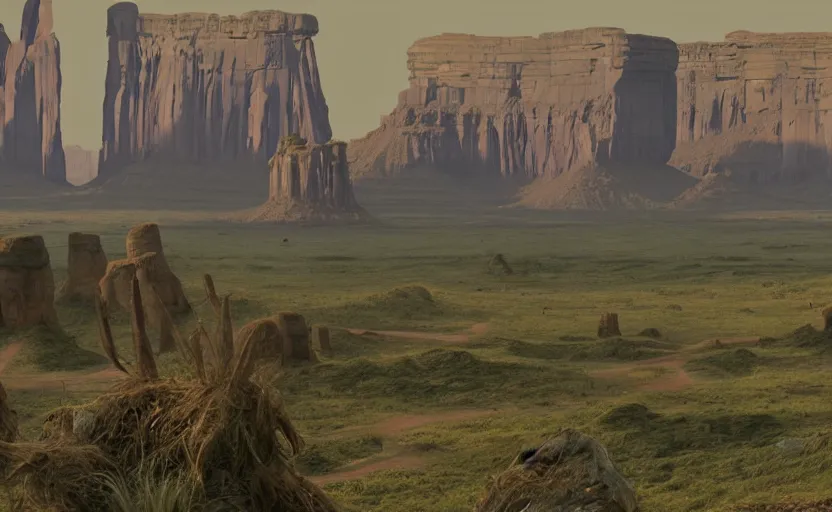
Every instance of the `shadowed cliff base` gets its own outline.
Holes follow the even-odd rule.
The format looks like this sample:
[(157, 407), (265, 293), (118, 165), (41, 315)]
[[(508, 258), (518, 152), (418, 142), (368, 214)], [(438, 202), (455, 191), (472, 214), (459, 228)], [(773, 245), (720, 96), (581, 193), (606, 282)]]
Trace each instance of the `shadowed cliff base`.
[(89, 183), (66, 192), (60, 200), (64, 208), (82, 207), (88, 209), (180, 210), (229, 211), (250, 208), (265, 201), (268, 196), (268, 171), (260, 166), (235, 163), (221, 164), (206, 164), (174, 163), (158, 159), (131, 165), (111, 175), (100, 175)]
[(707, 170), (704, 176), (693, 186), (667, 205), (671, 208), (688, 209), (704, 208), (726, 210), (758, 209), (763, 210), (828, 208), (832, 200), (832, 181), (829, 176), (832, 169), (832, 157), (826, 149), (817, 145), (801, 143), (783, 144), (779, 142), (741, 141), (735, 143), (729, 150), (724, 146), (731, 141), (716, 136), (682, 148), (679, 155), (674, 155), (674, 162), (686, 169), (696, 166)]
[(392, 213), (396, 215), (414, 218), (422, 217), (449, 216), (453, 217), (478, 212), (482, 213), (491, 212), (496, 213), (497, 209), (510, 204), (520, 187), (517, 183), (494, 176), (480, 175), (473, 177), (467, 173), (455, 173), (438, 170), (429, 166), (420, 166), (402, 170), (391, 176), (356, 179), (353, 186), (357, 201), (375, 215), (383, 216)]

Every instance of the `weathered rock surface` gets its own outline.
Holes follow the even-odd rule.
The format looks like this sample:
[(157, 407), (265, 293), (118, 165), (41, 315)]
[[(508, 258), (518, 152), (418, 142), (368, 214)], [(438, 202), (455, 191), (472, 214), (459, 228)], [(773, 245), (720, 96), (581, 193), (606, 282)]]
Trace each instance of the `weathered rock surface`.
[(104, 276), (99, 283), (99, 288), (104, 304), (110, 308), (118, 308), (125, 311), (131, 311), (132, 289), (133, 278), (138, 277), (143, 304), (149, 325), (157, 329), (161, 328), (166, 312), (160, 308), (162, 304), (171, 316), (190, 312), (191, 307), (185, 295), (181, 282), (170, 268), (164, 254), (158, 225), (151, 223), (136, 225), (128, 232), (126, 244), (127, 258), (109, 262)]
[(753, 183), (800, 181), (808, 177), (832, 178), (832, 116), (832, 90), (829, 85), (832, 74), (832, 33), (756, 33), (741, 31), (727, 34), (724, 42), (681, 44), (677, 77), (678, 83), (677, 148), (670, 163), (696, 176), (703, 176), (712, 171), (733, 171), (733, 179)]
[(55, 284), (49, 254), (42, 237), (38, 236), (19, 237), (0, 239), (0, 327), (23, 328), (44, 325), (51, 327), (57, 326), (58, 322), (54, 304)]
[(108, 266), (107, 258), (98, 235), (74, 232), (68, 235), (68, 274), (67, 279), (64, 283), (59, 294), (63, 299), (93, 299), (98, 292), (98, 284), (105, 274)]
[(350, 161), (354, 174), (389, 174), (405, 168), (426, 165), (460, 171), (465, 169), (523, 179), (554, 178), (573, 169), (616, 164), (665, 165), (675, 147), (676, 101), (675, 73), (678, 60), (677, 45), (669, 39), (629, 34), (618, 28), (594, 28), (528, 37), (509, 38), (446, 34), (417, 41), (409, 50), (410, 88), (400, 94), (397, 109), (382, 120), (381, 126), (366, 137), (350, 144)]
[(27, 0), (22, 19), (20, 40), (12, 43), (0, 24), (0, 160), (13, 169), (40, 175), (54, 182), (66, 183), (65, 159), (62, 142), (60, 106), (61, 100), (61, 56), (59, 43), (53, 31), (52, 0)]
[(297, 133), (314, 143), (323, 143), (331, 138), (328, 110), (321, 87), (312, 37), (318, 32), (318, 20), (311, 15), (266, 11), (250, 12), (238, 17), (196, 13), (172, 15), (140, 14), (135, 3), (121, 2), (108, 10), (109, 58), (104, 101), (103, 146), (100, 154), (99, 174), (105, 175), (126, 165), (155, 155), (186, 162), (207, 162), (252, 161), (263, 164), (273, 155), (282, 136)]
[(65, 158), (66, 162), (66, 178), (69, 183), (78, 186), (89, 182), (97, 176), (98, 172), (98, 166), (99, 150), (88, 150), (76, 145), (64, 147)]
[(347, 158), (347, 143), (332, 140), (324, 144), (309, 144), (295, 137), (286, 137), (281, 142), (278, 150), (269, 162), (270, 174), (269, 201), (249, 217), (250, 221), (362, 220), (368, 216), (358, 204), (354, 196)]

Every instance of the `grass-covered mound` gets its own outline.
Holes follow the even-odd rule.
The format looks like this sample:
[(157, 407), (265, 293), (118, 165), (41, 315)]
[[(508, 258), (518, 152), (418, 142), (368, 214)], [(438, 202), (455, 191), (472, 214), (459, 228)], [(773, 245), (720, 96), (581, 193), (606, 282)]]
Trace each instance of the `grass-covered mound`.
[(557, 395), (577, 395), (592, 391), (593, 382), (585, 373), (568, 369), (555, 370), (536, 366), (483, 359), (465, 350), (434, 349), (425, 352), (377, 361), (362, 358), (317, 365), (285, 374), (283, 388), (294, 397), (309, 395), (321, 397), (349, 396), (365, 399), (377, 398), (394, 400), (398, 403), (478, 405), (493, 405), (496, 396), (501, 400), (531, 400), (548, 399)]
[(5, 345), (13, 341), (20, 342), (21, 347), (11, 362), (6, 367), (6, 372), (13, 372), (18, 369), (22, 369), (38, 371), (57, 371), (78, 370), (107, 364), (107, 359), (99, 354), (84, 349), (78, 346), (74, 338), (59, 330), (41, 326), (13, 333), (0, 331), (0, 350)]

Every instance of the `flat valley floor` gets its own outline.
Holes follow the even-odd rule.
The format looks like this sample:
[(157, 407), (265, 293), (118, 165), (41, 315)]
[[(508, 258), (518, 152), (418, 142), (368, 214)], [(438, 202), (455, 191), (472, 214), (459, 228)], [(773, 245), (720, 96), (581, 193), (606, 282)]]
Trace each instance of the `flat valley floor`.
[[(832, 212), (693, 214), (586, 215), (501, 209), (458, 195), (443, 198), (412, 188), (382, 197), (370, 186), (358, 198), (379, 222), (366, 226), (328, 227), (259, 226), (211, 221), (211, 211), (40, 209), (37, 203), (0, 212), (0, 236), (40, 234), (47, 240), (58, 285), (66, 274), (67, 234), (74, 230), (100, 234), (109, 260), (125, 257), (124, 238), (130, 226), (142, 222), (159, 222), (168, 261), (182, 281), (198, 315), (213, 323), (202, 289), (202, 274), (212, 274), (219, 293), (230, 293), (235, 326), (282, 311), (301, 312), (308, 322), (332, 327), (334, 353), (320, 355), (321, 363), (283, 369), (276, 381), (291, 416), (308, 444), (295, 463), (349, 511), (470, 511), (491, 476), (503, 470), (518, 452), (569, 426), (597, 437), (636, 487), (646, 512), (732, 510), (737, 504), (826, 499), (832, 486), (832, 382), (832, 340), (804, 325), (822, 328), (821, 310), (832, 301)], [(0, 338), (0, 376), (27, 438), (36, 438), (45, 414), (56, 406), (88, 401), (121, 377), (103, 360), (93, 309), (76, 303), (57, 305), (66, 336), (8, 332)], [(600, 314), (618, 312), (623, 337), (604, 340), (595, 337)], [(129, 322), (125, 315), (113, 324), (123, 358), (131, 361)], [(162, 372), (173, 375), (182, 370), (175, 353), (161, 358)], [(501, 253), (513, 272), (488, 264)]]

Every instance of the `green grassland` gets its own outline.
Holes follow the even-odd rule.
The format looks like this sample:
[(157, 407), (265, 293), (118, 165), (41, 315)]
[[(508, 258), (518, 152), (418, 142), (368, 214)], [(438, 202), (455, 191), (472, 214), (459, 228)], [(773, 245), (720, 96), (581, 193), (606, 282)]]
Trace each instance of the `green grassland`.
[[(327, 491), (349, 511), (470, 511), (490, 476), (504, 469), (516, 453), (569, 426), (599, 437), (627, 477), (634, 481), (646, 512), (725, 510), (740, 502), (777, 502), (787, 497), (826, 498), (832, 486), (832, 387), (829, 383), (832, 341), (812, 331), (783, 336), (808, 323), (820, 327), (820, 309), (832, 300), (832, 217), (823, 213), (716, 215), (648, 214), (627, 216), (538, 213), (497, 209), (464, 197), (436, 196), (432, 209), (421, 204), (412, 188), (380, 196), (370, 187), (360, 199), (379, 222), (365, 227), (269, 227), (209, 222), (198, 212), (144, 211), (0, 212), (0, 234), (41, 233), (49, 246), (57, 283), (65, 277), (66, 237), (71, 230), (100, 233), (109, 259), (123, 258), (125, 232), (134, 222), (159, 221), (168, 259), (201, 315), (210, 315), (203, 301), (201, 275), (212, 273), (219, 293), (231, 293), (235, 324), (281, 311), (299, 311), (312, 323), (349, 328), (454, 334), (486, 322), (489, 329), (458, 343), (333, 332), (334, 354), (320, 356), (320, 364), (284, 369), (278, 380), (290, 414), (309, 444), (296, 462), (307, 475), (324, 476), (354, 461), (397, 457), (421, 461), (411, 467), (375, 472), (358, 479), (325, 484)], [(59, 304), (59, 313), (66, 337), (29, 333), (23, 351), (0, 379), (11, 383), (17, 374), (102, 367), (93, 312), (82, 304)], [(46, 411), (58, 405), (90, 399), (105, 386), (89, 384), (58, 391), (10, 390), (10, 400), (22, 417), (24, 435), (34, 437)], [(654, 357), (682, 355), (694, 384), (674, 392), (642, 388), (675, 370), (637, 364)], [(461, 419), (385, 431), (378, 426), (401, 415), (450, 415), (455, 411), (481, 411)], [(597, 341), (594, 335), (601, 312), (619, 313), (623, 339)], [(701, 344), (702, 340), (752, 336), (771, 338), (753, 345)], [(504, 276), (489, 269), (488, 262), (500, 252), (515, 272)], [(114, 326), (127, 360), (129, 324), (123, 317)], [(804, 449), (798, 453), (778, 447), (779, 440), (800, 438)], [(660, 330), (660, 340), (639, 335), (646, 327)], [(176, 372), (175, 356), (166, 356), (162, 367)], [(21, 335), (5, 333), (0, 346)], [(594, 374), (628, 366), (622, 373)]]

